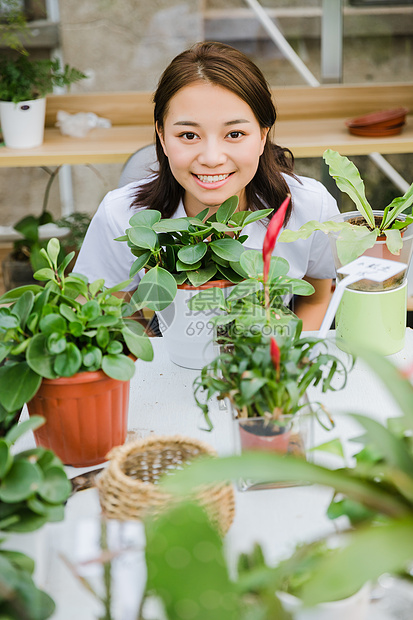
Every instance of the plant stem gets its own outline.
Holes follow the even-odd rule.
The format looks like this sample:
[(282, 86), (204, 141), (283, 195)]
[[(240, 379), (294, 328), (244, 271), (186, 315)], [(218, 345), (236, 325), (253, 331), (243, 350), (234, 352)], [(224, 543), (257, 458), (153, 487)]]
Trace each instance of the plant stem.
[(44, 168), (49, 174), (50, 176), (46, 186), (43, 202), (42, 210), (42, 214), (46, 212), (49, 198), (50, 190), (53, 182), (59, 170), (60, 170), (61, 166), (58, 166), (52, 173), (48, 168)]
[(270, 294), (269, 290), (268, 283), (267, 281), (264, 281), (264, 302), (266, 318), (268, 324), (270, 324), (270, 318), (271, 320), (270, 313)]
[[(103, 576), (105, 592), (105, 595), (102, 601), (104, 605), (104, 609), (105, 613), (100, 620), (112, 620), (111, 609), (111, 561), (107, 561), (103, 563)], [(106, 551), (108, 550), (107, 537), (107, 523), (102, 520), (101, 529), (101, 540), (100, 542), (102, 550)]]

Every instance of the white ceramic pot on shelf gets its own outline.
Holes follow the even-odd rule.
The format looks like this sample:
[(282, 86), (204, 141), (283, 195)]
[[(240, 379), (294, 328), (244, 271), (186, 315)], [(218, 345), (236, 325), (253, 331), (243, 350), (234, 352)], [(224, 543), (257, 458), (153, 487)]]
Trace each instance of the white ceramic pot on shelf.
[(304, 607), (300, 599), (286, 592), (278, 592), (277, 595), (285, 610), (291, 614), (293, 620), (365, 620), (367, 617), (371, 588), (369, 583), (366, 583), (360, 590), (350, 597), (341, 600), (321, 603), (312, 607)]
[(1, 127), (6, 147), (19, 149), (32, 148), (39, 146), (43, 143), (45, 121), (46, 101), (45, 97), (34, 100), (22, 101), (16, 104), (12, 102), (4, 101), (0, 101), (0, 117)]

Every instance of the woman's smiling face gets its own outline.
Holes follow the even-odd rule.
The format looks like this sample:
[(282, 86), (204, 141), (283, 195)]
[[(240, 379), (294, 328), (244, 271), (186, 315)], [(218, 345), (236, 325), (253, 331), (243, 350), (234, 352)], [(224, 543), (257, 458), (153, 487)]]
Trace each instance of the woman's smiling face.
[(165, 154), (168, 158), (172, 174), (185, 191), (184, 204), (187, 214), (192, 216), (200, 212), (207, 206), (216, 208), (232, 195), (238, 195), (240, 202), (240, 209), (246, 209), (245, 188), (255, 175), (269, 129), (262, 129), (248, 104), (232, 92), (222, 87), (203, 82), (199, 82), (182, 88), (170, 100), (162, 131), (157, 129)]

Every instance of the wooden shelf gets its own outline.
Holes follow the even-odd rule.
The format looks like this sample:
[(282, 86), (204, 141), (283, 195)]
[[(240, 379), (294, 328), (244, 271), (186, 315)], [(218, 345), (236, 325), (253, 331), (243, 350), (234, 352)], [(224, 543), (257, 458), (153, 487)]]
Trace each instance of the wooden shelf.
[[(123, 163), (136, 150), (154, 142), (153, 107), (151, 92), (125, 92), (89, 93), (47, 96), (45, 140), (43, 144), (35, 149), (21, 150), (0, 147), (0, 167), (16, 167), (69, 164)], [(413, 152), (413, 116), (408, 116), (406, 124), (400, 134), (384, 138), (355, 137), (348, 132), (345, 121), (356, 116), (390, 108), (404, 106), (413, 114), (413, 83), (395, 84), (349, 85), (324, 85), (316, 88), (306, 87), (281, 87), (273, 90), (278, 114), (272, 138), (280, 145), (291, 149), (296, 158), (320, 157), (326, 148), (335, 149), (343, 155), (367, 155), (373, 152), (388, 154)], [(83, 138), (64, 137), (55, 126), (58, 110), (64, 110), (72, 114), (79, 112), (92, 112), (111, 121), (112, 127), (108, 129), (93, 129)]]
[[(154, 142), (154, 128), (150, 125), (113, 126), (109, 129), (94, 129), (84, 138), (74, 138), (62, 136), (58, 129), (46, 128), (44, 144), (33, 149), (12, 149), (0, 146), (0, 167), (24, 167), (67, 164), (86, 164), (123, 163), (136, 150)], [(413, 116), (409, 116), (401, 134), (384, 138), (372, 138), (360, 137), (349, 134), (344, 124), (346, 118), (277, 121), (275, 128), (275, 141), (282, 146), (290, 148), (296, 158), (320, 157), (326, 148), (331, 148), (345, 155), (367, 155), (373, 152), (384, 154), (413, 152)]]

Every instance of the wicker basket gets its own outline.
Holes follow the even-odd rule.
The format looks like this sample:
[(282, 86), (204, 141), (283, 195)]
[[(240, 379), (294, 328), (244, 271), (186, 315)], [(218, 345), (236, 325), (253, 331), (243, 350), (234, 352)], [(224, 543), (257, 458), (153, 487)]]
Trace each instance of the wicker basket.
[[(121, 520), (141, 519), (149, 514), (156, 515), (171, 504), (171, 496), (155, 486), (163, 474), (178, 469), (199, 456), (217, 454), (208, 444), (191, 438), (179, 436), (155, 436), (144, 440), (137, 440), (112, 449), (107, 456), (110, 460), (108, 467), (96, 478), (102, 512), (109, 518)], [(206, 510), (211, 520), (219, 529), (223, 535), (227, 532), (234, 518), (235, 504), (234, 492), (232, 486), (227, 484), (205, 486), (193, 495)]]

